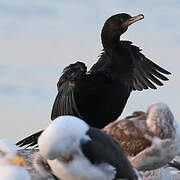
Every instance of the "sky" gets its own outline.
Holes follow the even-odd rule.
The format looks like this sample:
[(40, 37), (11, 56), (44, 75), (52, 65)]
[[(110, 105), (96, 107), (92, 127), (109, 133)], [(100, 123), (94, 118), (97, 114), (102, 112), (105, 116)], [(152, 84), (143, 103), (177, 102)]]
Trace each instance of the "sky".
[(167, 103), (173, 112), (176, 119), (180, 119), (180, 110), (179, 112), (180, 99), (179, 95), (180, 89), (179, 53), (180, 49), (180, 0), (174, 0), (173, 1), (167, 0), (160, 1), (154, 0), (149, 1), (143, 0), (110, 0), (100, 0), (96, 1), (84, 0), (75, 1), (71, 0), (12, 0), (0, 0), (0, 110), (1, 116), (0, 137), (11, 138), (14, 142), (30, 134), (46, 127), (50, 122), (50, 115), (53, 102), (57, 92), (56, 84), (64, 67), (76, 61), (84, 61), (89, 69), (97, 60), (102, 48), (100, 36), (101, 30), (104, 23), (107, 18), (114, 14), (124, 12), (133, 16), (139, 14), (144, 14), (145, 18), (141, 21), (132, 25), (122, 37), (122, 39), (129, 40), (141, 48), (144, 55), (156, 63), (173, 73), (169, 77), (170, 81), (166, 82), (164, 86), (160, 87), (156, 90), (146, 90), (142, 92), (133, 92), (130, 97), (123, 113), (120, 118), (130, 115), (133, 111), (140, 110), (146, 111), (149, 105), (156, 102), (163, 102)]

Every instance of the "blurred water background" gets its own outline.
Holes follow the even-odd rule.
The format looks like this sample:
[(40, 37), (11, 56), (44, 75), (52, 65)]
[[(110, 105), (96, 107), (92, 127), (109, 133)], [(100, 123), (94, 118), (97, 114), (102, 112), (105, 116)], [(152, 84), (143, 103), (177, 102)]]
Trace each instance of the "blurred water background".
[(143, 53), (152, 60), (172, 72), (169, 82), (165, 83), (165, 86), (160, 87), (156, 90), (148, 90), (141, 92), (133, 92), (121, 117), (128, 115), (136, 110), (145, 110), (151, 104), (155, 102), (164, 102), (168, 104), (174, 113), (176, 119), (180, 119), (180, 92), (180, 72), (179, 68), (180, 37), (180, 0), (171, 0), (158, 1), (154, 0), (149, 1), (143, 0), (110, 0), (87, 1), (59, 0), (0, 0), (0, 116), (0, 137), (4, 137), (9, 138), (15, 141), (24, 137), (45, 127), (50, 121), (50, 114), (53, 102), (57, 92), (56, 85), (58, 79), (64, 67), (78, 60), (85, 62), (89, 68), (95, 63), (102, 48), (100, 36), (100, 32), (104, 22), (110, 16), (116, 13), (126, 12), (132, 15), (143, 13), (146, 19), (131, 26), (126, 34), (121, 38), (131, 40), (136, 45), (143, 49)]

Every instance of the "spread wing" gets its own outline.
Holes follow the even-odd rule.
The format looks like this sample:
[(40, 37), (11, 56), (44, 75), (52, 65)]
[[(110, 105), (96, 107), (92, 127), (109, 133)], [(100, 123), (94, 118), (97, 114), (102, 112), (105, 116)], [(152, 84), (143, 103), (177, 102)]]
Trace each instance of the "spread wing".
[(62, 115), (75, 115), (79, 117), (81, 117), (81, 116), (77, 108), (76, 102), (75, 99), (75, 91), (78, 84), (74, 81), (73, 81), (68, 80), (63, 83), (62, 84), (58, 89), (58, 93), (55, 99), (53, 106), (51, 115), (51, 119), (53, 120), (59, 116)]
[(151, 141), (150, 141), (144, 137), (144, 134), (149, 134), (147, 133), (146, 124), (146, 114), (143, 112), (134, 112), (132, 116), (126, 117), (126, 118), (122, 120), (118, 120), (111, 123), (104, 128), (103, 127), (103, 131), (109, 135), (111, 135), (121, 146), (125, 152), (127, 156), (134, 156), (143, 150), (151, 145)]
[[(121, 46), (120, 50), (123, 49), (128, 55), (131, 58), (132, 62), (131, 66), (132, 66), (131, 74), (126, 74), (125, 79), (124, 77), (120, 78), (131, 87), (132, 90), (136, 90), (141, 91), (141, 90), (150, 88), (153, 89), (157, 89), (155, 85), (161, 86), (163, 85), (162, 81), (166, 81), (169, 79), (164, 75), (172, 74), (147, 58), (142, 54), (140, 49), (132, 44), (130, 41), (120, 41), (120, 46)], [(93, 65), (93, 66), (90, 71), (91, 73), (95, 73), (98, 71), (104, 71), (108, 65), (108, 64), (113, 63), (112, 58), (108, 58), (111, 57), (105, 52), (103, 52), (100, 56), (100, 57), (97, 63)], [(123, 61), (123, 59), (119, 59), (119, 61)]]
[[(83, 89), (79, 87), (86, 81), (86, 68), (85, 64), (80, 62), (76, 62), (76, 63), (70, 65), (64, 69), (63, 74), (60, 78), (57, 85), (58, 89), (58, 93), (55, 99), (52, 110), (51, 115), (51, 119), (53, 120), (59, 116), (64, 115), (73, 115), (82, 118), (78, 109), (76, 99), (75, 101), (76, 95), (76, 94), (80, 94), (80, 91), (83, 91)], [(79, 103), (81, 99), (82, 98), (78, 98)]]
[(132, 79), (131, 84), (133, 90), (141, 90), (150, 88), (153, 89), (157, 89), (155, 85), (162, 86), (163, 86), (163, 83), (160, 81), (166, 81), (169, 79), (164, 75), (172, 74), (147, 58), (141, 53), (139, 48), (135, 46), (131, 45), (130, 46), (129, 48), (131, 49), (133, 56), (134, 70)]

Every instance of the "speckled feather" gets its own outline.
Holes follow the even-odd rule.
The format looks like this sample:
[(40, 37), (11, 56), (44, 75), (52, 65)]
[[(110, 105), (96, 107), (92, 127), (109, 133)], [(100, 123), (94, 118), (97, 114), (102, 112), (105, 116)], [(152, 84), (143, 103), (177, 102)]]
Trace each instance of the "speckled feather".
[[(146, 129), (146, 125), (145, 121), (146, 117), (146, 113), (142, 112), (135, 112), (131, 115), (133, 116), (126, 117), (125, 119), (119, 121), (119, 120), (113, 122), (108, 125), (104, 128), (103, 127), (103, 131), (112, 136), (121, 146), (125, 152), (127, 156), (134, 156), (143, 150), (147, 147), (151, 145), (151, 142), (143, 136)], [(150, 131), (149, 134), (151, 134)]]
[(103, 129), (106, 133), (112, 136), (121, 146), (129, 157), (132, 164), (139, 170), (149, 170), (162, 167), (170, 161), (176, 156), (180, 153), (179, 149), (180, 143), (179, 144), (180, 132), (180, 126), (179, 122), (175, 120), (173, 115), (171, 111), (167, 105), (163, 103), (157, 103), (152, 105), (148, 108), (147, 112), (136, 112), (131, 116), (125, 118), (125, 119), (117, 121), (111, 123)]

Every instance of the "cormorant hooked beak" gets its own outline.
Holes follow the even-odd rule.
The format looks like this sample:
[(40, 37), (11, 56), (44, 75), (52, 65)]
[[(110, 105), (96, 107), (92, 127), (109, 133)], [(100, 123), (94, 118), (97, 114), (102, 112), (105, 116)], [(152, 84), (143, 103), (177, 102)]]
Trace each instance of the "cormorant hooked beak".
[(130, 25), (140, 20), (144, 19), (144, 15), (143, 14), (139, 14), (139, 15), (129, 18), (129, 19), (122, 23), (122, 27), (125, 28), (126, 28)]

